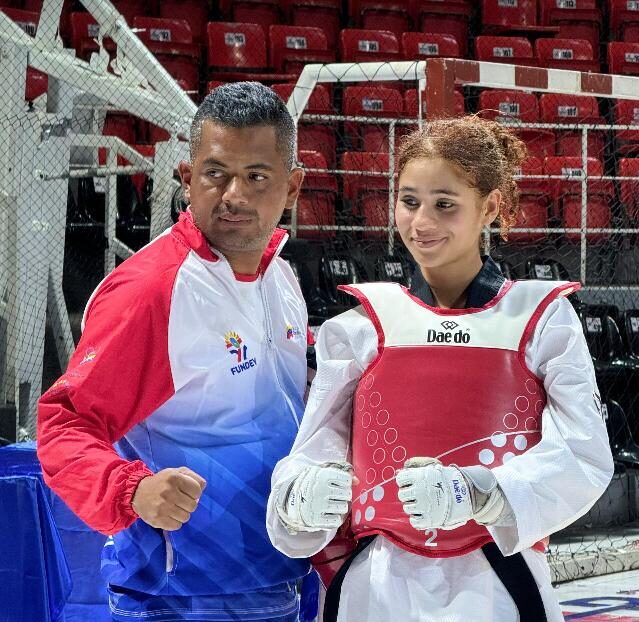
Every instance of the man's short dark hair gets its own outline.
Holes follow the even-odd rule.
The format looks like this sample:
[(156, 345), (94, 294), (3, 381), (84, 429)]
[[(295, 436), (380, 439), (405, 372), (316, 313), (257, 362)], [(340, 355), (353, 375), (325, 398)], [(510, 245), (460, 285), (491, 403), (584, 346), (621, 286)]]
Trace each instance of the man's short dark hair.
[(208, 94), (200, 105), (192, 122), (190, 134), (190, 143), (191, 159), (195, 157), (200, 146), (203, 121), (209, 121), (222, 126), (237, 128), (243, 128), (261, 126), (272, 126), (275, 130), (278, 150), (282, 152), (289, 170), (293, 168), (295, 160), (295, 145), (296, 131), (294, 123), (282, 99), (271, 89), (257, 82), (236, 82), (217, 87)]

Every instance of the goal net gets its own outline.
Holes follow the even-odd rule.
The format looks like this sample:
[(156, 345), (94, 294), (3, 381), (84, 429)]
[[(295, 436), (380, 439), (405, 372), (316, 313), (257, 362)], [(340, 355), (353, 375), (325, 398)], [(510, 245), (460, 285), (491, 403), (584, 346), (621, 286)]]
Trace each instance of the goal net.
[[(454, 59), (434, 59), (429, 61), (315, 65), (306, 67), (294, 88), (282, 93), (298, 125), (299, 159), (307, 169), (304, 189), (290, 223), (292, 238), (287, 255), (299, 275), (314, 326), (352, 304), (336, 289), (339, 284), (375, 279), (399, 281), (410, 286), (413, 265), (394, 228), (397, 150), (402, 136), (430, 119), (471, 114), (496, 120), (513, 129), (526, 143), (529, 156), (518, 173), (521, 213), (506, 242), (500, 238), (498, 226), (485, 232), (483, 246), (510, 279), (578, 279), (584, 288), (571, 299), (581, 320), (594, 361), (616, 468), (612, 483), (600, 501), (580, 520), (552, 537), (548, 555), (556, 582), (631, 568), (639, 562), (639, 532), (637, 496), (639, 449), (634, 441), (639, 433), (639, 266), (636, 241), (639, 227), (639, 78)], [(509, 61), (508, 50), (503, 50), (501, 60)]]

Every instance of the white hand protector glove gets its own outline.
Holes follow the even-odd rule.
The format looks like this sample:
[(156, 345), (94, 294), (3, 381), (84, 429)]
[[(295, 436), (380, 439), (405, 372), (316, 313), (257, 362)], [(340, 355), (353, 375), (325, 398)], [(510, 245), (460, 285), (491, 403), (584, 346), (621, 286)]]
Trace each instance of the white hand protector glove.
[(491, 524), (496, 521), (504, 508), (504, 498), (491, 471), (481, 466), (460, 468), (454, 465), (444, 466), (436, 458), (410, 458), (395, 477), (399, 487), (398, 497), (413, 527), (419, 530), (441, 529), (451, 530), (463, 525), (471, 519), (481, 524)]
[(276, 506), (279, 518), (290, 533), (322, 531), (328, 531), (338, 528), (343, 523), (348, 512), (352, 494), (353, 477), (351, 465), (345, 462), (332, 462), (317, 466), (308, 467), (297, 476), (289, 486), (283, 488), (278, 496)]

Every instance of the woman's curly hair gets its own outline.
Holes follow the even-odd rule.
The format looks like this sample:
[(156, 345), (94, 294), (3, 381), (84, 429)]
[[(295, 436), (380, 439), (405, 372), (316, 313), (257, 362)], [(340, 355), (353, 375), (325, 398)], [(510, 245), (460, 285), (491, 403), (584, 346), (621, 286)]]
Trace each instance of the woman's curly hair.
[(399, 151), (398, 170), (400, 174), (408, 163), (415, 159), (439, 157), (455, 165), (465, 173), (472, 187), (476, 188), (482, 197), (487, 196), (492, 190), (499, 189), (502, 195), (498, 218), (502, 238), (507, 239), (508, 231), (515, 223), (519, 208), (519, 192), (514, 176), (519, 172), (521, 164), (527, 158), (527, 149), (524, 143), (511, 131), (494, 121), (483, 119), (474, 114), (460, 118), (436, 120), (424, 124), (423, 128), (415, 131), (403, 138)]

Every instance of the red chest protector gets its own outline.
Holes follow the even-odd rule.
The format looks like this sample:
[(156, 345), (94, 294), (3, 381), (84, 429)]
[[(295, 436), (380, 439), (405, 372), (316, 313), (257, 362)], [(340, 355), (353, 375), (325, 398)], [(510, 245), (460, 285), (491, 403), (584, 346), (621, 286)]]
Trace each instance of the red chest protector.
[[(579, 288), (580, 284), (540, 281), (506, 282), (499, 294), (483, 308), (449, 310), (430, 307), (413, 297), (401, 286), (391, 283), (372, 283), (342, 288), (357, 297), (376, 328), (378, 336), (378, 355), (363, 373), (354, 395), (352, 422), (352, 463), (360, 483), (354, 488), (350, 528), (355, 539), (375, 534), (382, 535), (401, 548), (426, 557), (459, 556), (477, 549), (492, 540), (488, 530), (472, 521), (455, 530), (435, 530), (425, 533), (412, 527), (397, 497), (396, 473), (409, 457), (436, 457), (445, 465), (497, 467), (535, 445), (541, 439), (541, 419), (547, 398), (542, 383), (525, 365), (525, 350), (540, 317), (550, 302)], [(320, 554), (325, 560), (336, 556), (335, 548), (345, 545), (343, 538)], [(544, 542), (535, 547), (544, 550)]]

